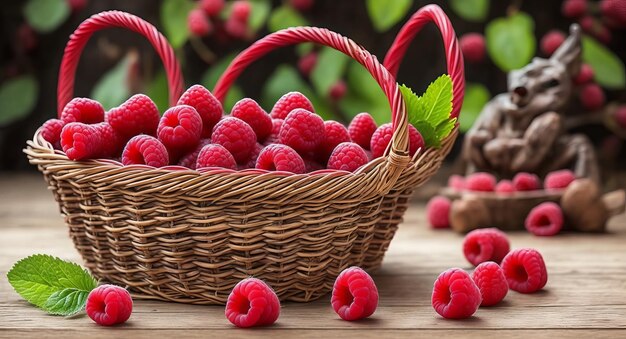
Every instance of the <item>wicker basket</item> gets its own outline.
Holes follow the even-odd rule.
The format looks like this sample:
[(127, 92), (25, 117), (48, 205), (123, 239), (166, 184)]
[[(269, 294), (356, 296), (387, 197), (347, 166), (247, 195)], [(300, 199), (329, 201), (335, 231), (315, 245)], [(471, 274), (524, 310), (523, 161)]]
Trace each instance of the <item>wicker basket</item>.
[[(88, 267), (96, 277), (128, 287), (137, 297), (200, 304), (223, 304), (233, 286), (243, 278), (254, 276), (264, 280), (274, 288), (281, 300), (311, 301), (327, 293), (340, 272), (351, 265), (374, 267), (379, 264), (393, 234), (389, 229), (396, 226), (406, 208), (404, 193), (410, 185), (423, 182), (436, 171), (454, 139), (454, 135), (444, 142), (444, 147), (420, 152), (413, 164), (409, 165), (406, 110), (394, 77), (369, 53), (351, 40), (324, 29), (302, 27), (280, 31), (259, 40), (237, 58), (222, 77), (214, 92), (220, 98), (245, 66), (275, 47), (304, 42), (314, 42), (337, 49), (361, 63), (377, 81), (390, 101), (394, 130), (392, 142), (385, 156), (372, 161), (356, 172), (322, 171), (303, 175), (255, 170), (236, 171), (222, 170), (195, 171), (173, 166), (158, 169), (146, 166), (125, 166), (110, 160), (72, 161), (42, 138), (38, 130), (25, 151), (31, 163), (38, 166), (58, 202), (73, 241)], [(66, 48), (60, 72), (58, 95), (59, 113), (72, 96), (74, 75), (80, 52), (93, 32), (106, 27), (124, 27), (140, 33), (148, 38), (163, 60), (170, 88), (170, 102), (174, 104), (182, 91), (181, 73), (169, 43), (149, 23), (129, 14), (114, 11), (101, 13), (84, 21), (72, 36)]]

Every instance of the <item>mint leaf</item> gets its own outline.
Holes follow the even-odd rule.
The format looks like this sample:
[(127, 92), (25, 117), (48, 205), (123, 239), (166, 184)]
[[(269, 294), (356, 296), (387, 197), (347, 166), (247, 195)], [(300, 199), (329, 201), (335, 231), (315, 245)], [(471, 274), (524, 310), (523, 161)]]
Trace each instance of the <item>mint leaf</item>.
[(97, 286), (97, 282), (88, 272), (78, 265), (47, 255), (33, 255), (18, 261), (7, 274), (9, 282), (18, 294), (33, 305), (55, 314), (72, 314), (77, 307), (79, 312), (84, 306), (86, 299), (81, 293), (72, 294), (71, 291), (62, 292), (67, 289), (88, 293)]

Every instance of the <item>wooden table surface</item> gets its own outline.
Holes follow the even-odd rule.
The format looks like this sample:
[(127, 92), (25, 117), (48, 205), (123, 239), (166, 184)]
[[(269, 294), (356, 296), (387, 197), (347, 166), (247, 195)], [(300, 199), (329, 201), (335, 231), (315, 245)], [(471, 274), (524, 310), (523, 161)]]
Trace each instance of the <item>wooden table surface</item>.
[(13, 291), (6, 278), (6, 273), (18, 259), (37, 253), (46, 253), (80, 263), (81, 259), (74, 249), (52, 196), (40, 176), (0, 174), (0, 337), (29, 337), (36, 338), (59, 337), (191, 337), (220, 338), (265, 337), (324, 337), (395, 338), (423, 336), (501, 337), (564, 337), (569, 338), (604, 337), (626, 337), (626, 219), (624, 215), (612, 220), (607, 233), (598, 235), (566, 234), (550, 238), (539, 238), (523, 232), (509, 234), (512, 247), (534, 247), (542, 252), (548, 267), (549, 279), (546, 288), (538, 293), (527, 295), (511, 292), (498, 307), (482, 308), (470, 319), (459, 321), (444, 320), (436, 314), (430, 304), (432, 284), (440, 272), (451, 267), (472, 268), (464, 259), (461, 248), (462, 237), (450, 231), (433, 231), (425, 224), (423, 203), (411, 207), (386, 257), (383, 267), (373, 275), (380, 292), (380, 302), (376, 313), (368, 320), (357, 322), (342, 322), (331, 309), (328, 296), (308, 304), (284, 303), (278, 323), (269, 328), (245, 330), (235, 329), (224, 317), (223, 306), (198, 306), (152, 301), (136, 301), (133, 314), (126, 324), (113, 328), (99, 327), (84, 315), (68, 319), (56, 316), (50, 316), (25, 302)]

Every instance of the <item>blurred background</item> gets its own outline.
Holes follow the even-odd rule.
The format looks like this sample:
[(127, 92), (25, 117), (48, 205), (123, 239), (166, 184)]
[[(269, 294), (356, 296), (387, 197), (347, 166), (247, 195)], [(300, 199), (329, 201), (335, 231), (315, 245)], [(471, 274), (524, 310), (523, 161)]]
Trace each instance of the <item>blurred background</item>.
[[(548, 56), (564, 38), (570, 24), (578, 22), (585, 32), (583, 60), (593, 70), (594, 78), (578, 88), (567, 115), (569, 130), (586, 133), (595, 143), (608, 186), (623, 186), (626, 166), (626, 101), (624, 61), (626, 57), (626, 0), (556, 0), (552, 1), (508, 0), (451, 0), (447, 1), (387, 0), (340, 1), (332, 0), (244, 0), (236, 1), (211, 0), (28, 0), (24, 1), (2, 1), (0, 8), (0, 171), (34, 171), (22, 151), (26, 141), (44, 121), (56, 115), (56, 92), (58, 71), (64, 47), (72, 31), (86, 18), (101, 11), (115, 9), (133, 13), (152, 23), (170, 40), (182, 65), (186, 86), (199, 83), (210, 89), (235, 55), (255, 40), (269, 33), (289, 26), (306, 25), (325, 27), (352, 38), (382, 60), (402, 24), (419, 8), (429, 3), (437, 3), (448, 13), (465, 52), (467, 90), (460, 121), (462, 132), (470, 127), (486, 102), (494, 95), (506, 91), (506, 72), (525, 66), (535, 56)], [(312, 100), (318, 112), (326, 118), (346, 122), (361, 111), (370, 112), (380, 124), (390, 117), (385, 97), (366, 71), (343, 55), (330, 49), (305, 44), (278, 50), (268, 55), (247, 70), (229, 94), (226, 110), (237, 100), (245, 96), (255, 98), (268, 111), (283, 93), (300, 90)], [(143, 92), (150, 96), (163, 112), (167, 107), (167, 86), (161, 63), (148, 42), (139, 35), (118, 29), (109, 29), (95, 34), (85, 48), (76, 76), (75, 96), (96, 98), (108, 109), (121, 103), (134, 93)], [(441, 36), (434, 25), (428, 25), (412, 44), (402, 65), (398, 80), (421, 94), (431, 82), (446, 71)], [(456, 146), (448, 160), (448, 170), (453, 169), (462, 138), (458, 138)]]

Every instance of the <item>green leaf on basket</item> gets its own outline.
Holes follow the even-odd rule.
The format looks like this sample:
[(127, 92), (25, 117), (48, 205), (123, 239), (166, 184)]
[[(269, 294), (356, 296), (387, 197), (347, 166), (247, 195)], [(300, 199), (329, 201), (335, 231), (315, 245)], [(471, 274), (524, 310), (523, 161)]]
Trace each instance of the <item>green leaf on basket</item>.
[(196, 5), (195, 1), (187, 0), (163, 0), (160, 10), (160, 16), (165, 34), (173, 48), (180, 48), (186, 43), (190, 35), (187, 23), (187, 18), (189, 13)]
[(164, 70), (159, 70), (153, 77), (147, 85), (145, 90), (145, 94), (152, 99), (152, 100), (157, 106), (160, 112), (162, 113), (169, 108), (169, 97), (168, 84), (167, 77)]
[(24, 7), (23, 10), (25, 18), (29, 25), (33, 27), (37, 32), (46, 33), (53, 31), (66, 21), (70, 14), (70, 8), (67, 0), (29, 0)]
[(471, 128), (486, 104), (490, 100), (491, 96), (489, 90), (484, 85), (477, 83), (467, 83), (465, 89), (465, 94), (459, 120), (459, 127), (462, 132), (466, 132)]
[(486, 25), (486, 42), (488, 53), (496, 65), (502, 70), (506, 72), (523, 67), (530, 62), (536, 51), (536, 39), (533, 32), (534, 28), (534, 22), (532, 18), (526, 14), (520, 12), (508, 17), (495, 19)]
[(468, 21), (477, 22), (483, 22), (486, 18), (488, 14), (490, 5), (490, 0), (450, 0), (450, 6), (455, 13), (464, 19)]
[(268, 29), (273, 32), (286, 28), (300, 26), (304, 26), (308, 25), (308, 21), (298, 12), (290, 6), (283, 5), (273, 10), (268, 21)]
[(313, 85), (317, 92), (321, 96), (326, 96), (330, 93), (330, 88), (339, 80), (341, 79), (345, 71), (348, 62), (350, 58), (341, 52), (328, 47), (325, 47), (320, 50), (316, 64), (313, 70), (312, 70), (310, 78)]
[(30, 75), (26, 75), (8, 80), (0, 85), (0, 102), (2, 105), (0, 108), (0, 126), (8, 125), (8, 124), (29, 114), (35, 106), (38, 96), (38, 85), (36, 79)]
[(39, 254), (27, 257), (17, 262), (7, 274), (9, 282), (18, 294), (30, 303), (52, 314), (69, 315), (79, 312), (84, 307), (86, 299), (85, 293), (87, 294), (97, 286), (97, 282), (88, 272), (78, 265), (52, 256)]
[(355, 61), (351, 60), (348, 65), (347, 70), (347, 80), (348, 90), (346, 96), (338, 103), (345, 115), (351, 118), (361, 112), (369, 112), (379, 125), (389, 122), (391, 118), (390, 108), (387, 97), (372, 76), (362, 65)]
[(101, 103), (106, 110), (117, 106), (123, 103), (130, 95), (130, 91), (127, 79), (129, 68), (133, 61), (132, 59), (137, 57), (136, 52), (129, 52), (121, 61), (101, 77), (94, 87), (91, 94), (91, 98)]
[(601, 86), (611, 89), (623, 89), (626, 85), (625, 67), (623, 61), (610, 50), (601, 44), (596, 40), (588, 36), (583, 36), (582, 41), (582, 45), (583, 61), (589, 64), (594, 69), (594, 78)]
[(386, 31), (396, 24), (405, 17), (410, 9), (413, 2), (412, 0), (395, 0), (391, 1), (371, 0), (367, 0), (366, 5), (367, 11), (375, 29), (379, 32), (383, 32)]

